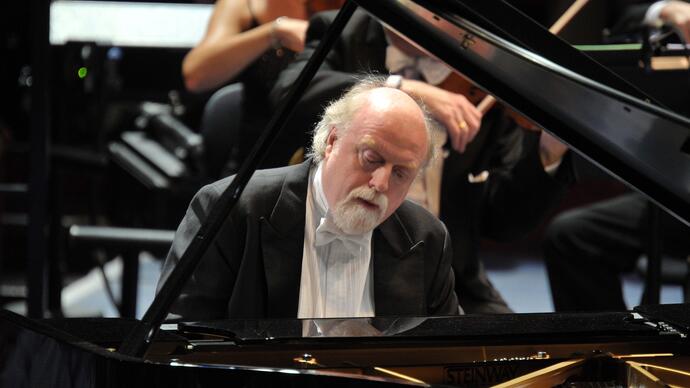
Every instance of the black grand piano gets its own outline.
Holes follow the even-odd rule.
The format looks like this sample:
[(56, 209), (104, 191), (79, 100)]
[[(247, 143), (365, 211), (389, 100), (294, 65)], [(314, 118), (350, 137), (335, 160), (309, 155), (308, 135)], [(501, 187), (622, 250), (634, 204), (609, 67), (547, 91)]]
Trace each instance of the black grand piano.
[[(110, 387), (301, 386), (566, 386), (570, 387), (667, 386), (690, 386), (690, 304), (644, 305), (631, 311), (578, 314), (547, 314), (469, 315), (457, 317), (380, 317), (368, 319), (278, 320), (237, 320), (160, 324), (181, 285), (200, 255), (188, 252), (204, 248), (193, 244), (142, 320), (110, 319), (75, 319), (31, 320), (6, 311), (0, 312), (0, 386)], [(214, 210), (220, 216), (231, 206), (298, 99), (325, 54), (356, 7), (360, 7), (410, 39), (432, 55), (439, 58), (505, 103), (570, 145), (572, 149), (630, 185), (685, 223), (690, 221), (690, 121), (663, 108), (634, 88), (500, 1), (422, 0), (347, 1), (329, 32), (234, 182)]]

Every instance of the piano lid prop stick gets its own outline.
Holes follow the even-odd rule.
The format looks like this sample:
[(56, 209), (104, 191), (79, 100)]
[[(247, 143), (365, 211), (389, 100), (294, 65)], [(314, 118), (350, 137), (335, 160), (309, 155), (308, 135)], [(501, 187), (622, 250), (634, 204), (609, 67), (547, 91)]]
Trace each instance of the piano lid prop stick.
[[(576, 0), (558, 19), (548, 30), (555, 35), (559, 34), (561, 31), (588, 2), (590, 0)], [(487, 95), (477, 106), (478, 110), (484, 114), (495, 104), (496, 100), (493, 96)]]

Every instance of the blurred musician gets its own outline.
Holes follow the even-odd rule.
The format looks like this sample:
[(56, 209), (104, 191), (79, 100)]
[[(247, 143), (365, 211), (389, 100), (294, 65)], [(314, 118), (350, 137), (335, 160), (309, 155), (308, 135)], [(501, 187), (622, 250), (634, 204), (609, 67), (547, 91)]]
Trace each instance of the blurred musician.
[(646, 1), (624, 0), (616, 0), (612, 14), (615, 20), (611, 29), (611, 35), (616, 36), (633, 31), (637, 31), (643, 26), (654, 28), (659, 28), (663, 26), (667, 26), (674, 30), (680, 39), (686, 43), (690, 43), (690, 5), (687, 1), (667, 0), (652, 2)]
[[(344, 0), (218, 0), (215, 4), (204, 38), (183, 58), (182, 71), (187, 89), (196, 93), (211, 91), (233, 82), (239, 82), (244, 86), (241, 99), (242, 109), (242, 119), (235, 125), (229, 125), (224, 136), (213, 137), (227, 144), (209, 144), (222, 155), (226, 155), (228, 166), (213, 168), (212, 180), (218, 178), (216, 170), (222, 171), (223, 177), (232, 172), (243, 159), (260, 134), (270, 116), (266, 111), (266, 98), (280, 72), (303, 48), (308, 16), (316, 11), (338, 8)], [(294, 150), (281, 154), (269, 155), (264, 165), (285, 165)], [(235, 132), (230, 128), (239, 128)]]
[(293, 55), (303, 49), (306, 27), (307, 10), (303, 0), (218, 0), (214, 7), (205, 36), (184, 58), (182, 69), (186, 87), (191, 91), (199, 92), (216, 88), (225, 84), (247, 70), (243, 76), (248, 78), (253, 87), (270, 88), (270, 82)]
[[(446, 128), (443, 134), (434, 139), (448, 139), (449, 151), (438, 174), (442, 181), (434, 194), (432, 179), (422, 183), (422, 203), (432, 211), (438, 210), (441, 219), (449, 229), (453, 245), (456, 293), (464, 310), (471, 313), (504, 313), (512, 311), (488, 279), (478, 255), (480, 238), (504, 239), (517, 238), (534, 228), (545, 214), (558, 202), (571, 178), (568, 158), (562, 159), (566, 151), (564, 146), (535, 132), (527, 132), (517, 127), (512, 120), (499, 109), (494, 109), (484, 116), (472, 105), (484, 96), (477, 88), (469, 87), (453, 92), (434, 85), (447, 84), (446, 80), (455, 76), (444, 65), (424, 56), (395, 35), (385, 34), (383, 26), (363, 12), (356, 11), (306, 92), (290, 126), (296, 137), (306, 123), (314, 122), (319, 106), (336, 97), (357, 79), (354, 74), (371, 71), (387, 74), (395, 71), (399, 76), (388, 78), (389, 84), (423, 100), (436, 120)], [(310, 21), (305, 49), (281, 74), (270, 96), (275, 104), (290, 88), (335, 17), (333, 11), (316, 14)]]
[[(649, 251), (650, 235), (655, 232), (651, 229), (651, 205), (640, 193), (630, 193), (565, 212), (557, 216), (547, 228), (544, 244), (544, 252), (555, 311), (566, 311), (627, 310), (621, 286), (620, 274), (634, 270), (638, 258)], [(680, 1), (641, 2), (637, 1), (618, 1), (615, 14), (619, 16), (611, 30), (614, 36), (635, 36), (642, 26), (657, 27), (667, 24), (676, 30), (681, 40), (688, 41), (690, 26), (690, 4)], [(690, 229), (662, 211), (659, 223), (660, 244), (663, 253), (672, 257), (685, 258), (690, 254)]]
[[(329, 105), (314, 132), (312, 158), (301, 164), (283, 168), (257, 171), (248, 184), (241, 199), (227, 220), (172, 309), (172, 313), (186, 319), (289, 317), (312, 318), (335, 317), (365, 317), (377, 315), (454, 315), (460, 310), (454, 291), (449, 235), (443, 225), (423, 208), (405, 200), (405, 196), (418, 171), (433, 156), (429, 138), (432, 122), (413, 98), (396, 89), (385, 87), (384, 79), (371, 78), (361, 81), (339, 100)], [(177, 231), (172, 248), (165, 262), (161, 282), (167, 278), (218, 196), (230, 184), (231, 177), (205, 187), (196, 195)]]

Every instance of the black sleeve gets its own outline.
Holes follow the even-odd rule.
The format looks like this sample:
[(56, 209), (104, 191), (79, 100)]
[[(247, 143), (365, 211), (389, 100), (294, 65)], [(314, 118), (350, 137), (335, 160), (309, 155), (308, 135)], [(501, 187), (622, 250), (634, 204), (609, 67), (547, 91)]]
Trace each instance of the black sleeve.
[[(386, 70), (382, 59), (385, 54), (385, 41), (381, 27), (363, 12), (356, 11), (328, 54), (300, 100), (287, 126), (288, 131), (294, 134), (309, 134), (328, 103), (340, 97), (346, 90), (357, 82), (358, 75), (365, 73), (379, 73)], [(287, 95), (334, 20), (337, 13), (335, 10), (315, 14), (310, 20), (306, 38), (305, 48), (288, 67), (281, 72), (269, 96), (270, 104), (276, 109)], [(373, 43), (366, 39), (373, 39)]]
[(456, 315), (461, 312), (455, 290), (455, 276), (452, 269), (453, 256), (450, 238), (448, 231), (443, 227), (444, 234), (443, 241), (444, 239), (443, 247), (434, 278), (431, 284), (430, 301), (428, 302), (429, 310), (429, 315), (436, 315), (440, 316), (449, 315)]
[(499, 159), (493, 161), (488, 182), (482, 224), (482, 236), (497, 240), (513, 240), (526, 234), (538, 226), (543, 220), (558, 204), (565, 194), (568, 187), (574, 180), (574, 173), (568, 153), (563, 159), (554, 176), (545, 171), (539, 156), (539, 133), (528, 132), (512, 124), (497, 140), (498, 151), (494, 153)]
[(634, 0), (612, 0), (612, 7), (610, 21), (609, 23), (611, 27), (610, 29), (612, 34), (621, 34), (633, 32), (640, 28), (644, 19), (646, 13), (648, 9), (654, 2)]
[[(226, 318), (227, 314), (227, 304), (232, 292), (237, 273), (216, 243), (212, 242), (192, 275), (184, 286), (180, 295), (171, 308), (171, 313), (167, 319), (178, 319), (193, 320)], [(229, 178), (204, 187), (196, 194), (191, 202), (183, 219), (178, 227), (170, 250), (164, 263), (158, 286), (159, 290), (188, 247), (224, 189), (230, 182)], [(241, 232), (230, 234), (234, 236)]]

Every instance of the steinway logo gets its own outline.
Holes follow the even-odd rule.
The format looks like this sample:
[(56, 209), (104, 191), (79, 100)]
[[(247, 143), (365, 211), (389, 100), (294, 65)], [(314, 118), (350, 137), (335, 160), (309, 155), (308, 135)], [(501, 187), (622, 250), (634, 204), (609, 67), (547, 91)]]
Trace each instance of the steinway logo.
[(463, 366), (449, 367), (445, 368), (445, 379), (444, 383), (449, 384), (454, 384), (472, 386), (479, 386), (503, 382), (517, 377), (519, 366), (516, 364), (495, 364), (491, 365)]

